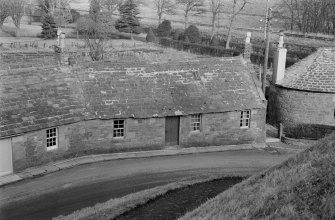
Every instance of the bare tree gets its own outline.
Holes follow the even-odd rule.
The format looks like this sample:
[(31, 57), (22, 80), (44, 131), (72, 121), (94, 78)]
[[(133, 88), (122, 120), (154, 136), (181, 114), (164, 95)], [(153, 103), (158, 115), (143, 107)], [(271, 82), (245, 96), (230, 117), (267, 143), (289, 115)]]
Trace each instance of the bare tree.
[(224, 5), (223, 0), (210, 0), (210, 4), (211, 20), (211, 27), (212, 25), (211, 32), (211, 40), (214, 37), (216, 29), (216, 25), (215, 22), (220, 12), (222, 12), (223, 8)]
[(249, 2), (250, 4), (249, 0), (232, 0), (232, 7), (231, 14), (229, 22), (228, 35), (226, 45), (226, 49), (229, 49), (230, 47), (231, 36), (231, 32), (233, 28), (233, 24), (236, 18), (241, 12), (245, 7)]
[(24, 14), (25, 4), (24, 0), (10, 0), (9, 3), (9, 9), (10, 17), (11, 17), (16, 28), (15, 29), (15, 36), (18, 37), (20, 36), (20, 26), (21, 18), (22, 18)]
[(157, 13), (158, 19), (158, 26), (161, 23), (162, 17), (165, 14), (174, 14), (175, 12), (175, 5), (173, 1), (171, 0), (156, 0), (154, 1)]
[(192, 13), (197, 15), (205, 12), (204, 5), (204, 0), (176, 0), (176, 3), (182, 6), (183, 7), (182, 9), (184, 13), (184, 17), (185, 21), (184, 20), (185, 26), (185, 30), (188, 26), (188, 19), (190, 14)]
[(101, 5), (102, 8), (107, 10), (108, 12), (113, 13), (118, 10), (118, 7), (123, 4), (124, 0), (102, 0)]
[[(90, 57), (94, 60), (102, 60), (104, 57), (104, 53), (107, 42), (109, 38), (109, 35), (115, 31), (114, 23), (112, 21), (112, 14), (108, 12), (94, 11), (90, 11), (90, 14), (82, 17), (77, 21), (77, 30), (83, 35), (83, 39), (86, 45), (90, 51)], [(91, 5), (91, 9), (96, 8)]]
[(0, 0), (0, 29), (4, 28), (3, 27), (3, 24), (6, 18), (10, 16), (9, 7), (9, 0)]

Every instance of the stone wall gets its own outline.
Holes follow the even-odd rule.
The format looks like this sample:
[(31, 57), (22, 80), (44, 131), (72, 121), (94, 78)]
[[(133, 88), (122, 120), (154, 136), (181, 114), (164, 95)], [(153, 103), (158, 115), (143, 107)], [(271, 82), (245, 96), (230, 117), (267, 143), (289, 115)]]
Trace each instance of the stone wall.
[[(124, 138), (113, 138), (113, 120), (98, 120), (84, 121), (58, 127), (58, 149), (50, 151), (46, 150), (46, 130), (41, 130), (12, 138), (14, 171), (18, 171), (28, 167), (35, 166), (57, 160), (91, 154), (122, 152), (148, 150), (156, 150), (165, 148), (165, 118), (152, 118), (148, 119), (128, 119), (125, 121), (126, 127)], [(201, 132), (191, 132), (191, 116), (180, 116), (180, 147), (190, 147), (239, 144), (264, 143), (265, 139), (265, 110), (259, 109), (257, 110), (252, 110), (250, 129), (241, 129), (239, 124), (240, 122), (240, 111), (233, 112), (210, 114), (203, 114), (202, 119), (202, 128)]]
[(281, 122), (284, 126), (284, 133), (290, 127), (294, 127), (301, 124), (322, 125), (335, 126), (334, 112), (335, 106), (335, 94), (327, 93), (322, 93), (303, 91), (296, 90), (279, 87), (272, 84), (270, 86), (269, 95), (268, 112), (267, 121), (270, 123), (275, 125)]
[(189, 147), (223, 145), (251, 144), (256, 143), (265, 143), (265, 120), (266, 114), (265, 110), (261, 109), (255, 109), (251, 111), (251, 121), (250, 128), (246, 129), (240, 127), (240, 111), (231, 112), (214, 114), (202, 114), (202, 125), (201, 132), (193, 131), (191, 129), (191, 116), (183, 117), (181, 119), (181, 136), (180, 145), (183, 147)]

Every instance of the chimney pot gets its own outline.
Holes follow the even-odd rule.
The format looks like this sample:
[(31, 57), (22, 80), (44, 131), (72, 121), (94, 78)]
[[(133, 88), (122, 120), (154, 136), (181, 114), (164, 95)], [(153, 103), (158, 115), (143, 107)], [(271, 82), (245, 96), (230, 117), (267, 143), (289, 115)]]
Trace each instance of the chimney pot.
[(273, 83), (276, 84), (282, 80), (283, 80), (285, 75), (286, 61), (287, 49), (283, 47), (284, 45), (284, 35), (285, 34), (281, 33), (279, 38), (278, 47), (276, 51), (275, 50), (274, 62), (274, 66), (272, 80)]
[(250, 60), (251, 55), (252, 51), (252, 47), (250, 39), (251, 39), (251, 32), (247, 32), (247, 36), (245, 42), (245, 46), (243, 55), (244, 59)]

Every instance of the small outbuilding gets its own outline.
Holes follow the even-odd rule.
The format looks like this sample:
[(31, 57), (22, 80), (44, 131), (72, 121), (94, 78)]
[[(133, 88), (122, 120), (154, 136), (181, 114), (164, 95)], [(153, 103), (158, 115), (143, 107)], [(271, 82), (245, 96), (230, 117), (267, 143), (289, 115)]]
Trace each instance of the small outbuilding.
[(163, 149), (167, 147), (191, 147), (265, 143), (266, 102), (258, 81), (254, 76), (254, 71), (242, 56), (225, 58), (197, 58), (186, 61), (160, 62), (130, 62), (126, 59), (112, 62), (92, 62), (76, 66), (46, 66), (1, 70), (0, 95), (0, 167), (3, 174), (61, 159), (91, 154)]
[(286, 49), (283, 46), (283, 40), (282, 38), (276, 53), (273, 78), (270, 84), (269, 92), (268, 115), (268, 121), (273, 124), (277, 125), (282, 122), (286, 136), (299, 138), (319, 138), (335, 129), (335, 48), (320, 48), (314, 53), (285, 70)]

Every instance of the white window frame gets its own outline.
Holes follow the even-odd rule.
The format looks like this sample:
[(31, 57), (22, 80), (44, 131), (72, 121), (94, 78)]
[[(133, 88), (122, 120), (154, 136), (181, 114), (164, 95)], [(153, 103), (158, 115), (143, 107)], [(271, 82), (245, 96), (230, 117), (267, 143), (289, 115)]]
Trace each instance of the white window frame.
[(244, 110), (240, 112), (240, 128), (241, 128), (245, 129), (250, 128), (251, 114), (251, 110)]
[[(120, 139), (125, 137), (125, 126), (126, 128), (125, 123), (126, 123), (124, 119), (117, 119), (113, 120), (113, 138)], [(114, 127), (116, 126), (116, 122), (118, 122), (119, 121), (123, 121), (123, 127)], [(120, 124), (117, 125), (120, 126)]]
[(202, 128), (202, 115), (200, 114), (195, 114), (191, 115), (191, 131), (194, 132), (200, 132)]
[(46, 129), (46, 147), (47, 151), (49, 151), (53, 150), (58, 149), (58, 129), (57, 127), (53, 127), (53, 128)]

